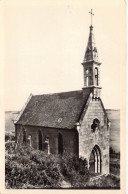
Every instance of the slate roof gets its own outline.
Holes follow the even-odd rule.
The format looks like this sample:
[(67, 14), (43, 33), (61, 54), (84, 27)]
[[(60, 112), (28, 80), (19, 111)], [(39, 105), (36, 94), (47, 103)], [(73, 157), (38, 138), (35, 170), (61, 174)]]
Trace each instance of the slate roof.
[(75, 91), (59, 93), (40, 95), (38, 95), (32, 96), (25, 109), (16, 123), (17, 124), (47, 127), (58, 128), (62, 128), (73, 129), (75, 125), (78, 120), (81, 113), (85, 105), (88, 98), (88, 96), (83, 96), (83, 92), (84, 91), (80, 90), (79, 91)]

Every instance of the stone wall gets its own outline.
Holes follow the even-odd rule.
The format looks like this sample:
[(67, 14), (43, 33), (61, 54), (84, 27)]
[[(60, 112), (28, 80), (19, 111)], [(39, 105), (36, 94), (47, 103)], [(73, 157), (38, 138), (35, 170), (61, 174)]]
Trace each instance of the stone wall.
[[(90, 99), (90, 101), (87, 109), (85, 114), (82, 119), (81, 124), (81, 128), (79, 134), (79, 156), (81, 156), (87, 159), (89, 165), (89, 161), (91, 152), (95, 145), (98, 145), (99, 149), (100, 147), (101, 157), (101, 173), (109, 173), (109, 131), (107, 125), (107, 118), (103, 108), (100, 100), (96, 99)], [(99, 128), (94, 131), (94, 133), (91, 127), (95, 118), (97, 118), (100, 122)]]
[(38, 149), (39, 149), (39, 130), (41, 131), (42, 137), (42, 143), (45, 143), (46, 139), (49, 138), (50, 152), (50, 153), (54, 154), (58, 154), (58, 137), (59, 133), (62, 134), (63, 140), (63, 152), (66, 153), (74, 154), (78, 156), (78, 134), (76, 130), (61, 129), (47, 128), (31, 126), (27, 126), (15, 125), (16, 127), (16, 142), (17, 140), (18, 144), (22, 144), (23, 142), (23, 129), (25, 129), (26, 133), (26, 140), (30, 135), (31, 137), (31, 143), (33, 148)]

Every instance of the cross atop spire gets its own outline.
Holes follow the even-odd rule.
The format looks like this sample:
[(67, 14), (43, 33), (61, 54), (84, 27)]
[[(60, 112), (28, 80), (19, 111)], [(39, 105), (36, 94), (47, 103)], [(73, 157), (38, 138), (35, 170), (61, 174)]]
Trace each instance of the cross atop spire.
[(94, 16), (93, 12), (92, 14), (92, 8), (90, 12), (89, 12), (91, 15), (91, 27), (92, 25), (92, 16)]

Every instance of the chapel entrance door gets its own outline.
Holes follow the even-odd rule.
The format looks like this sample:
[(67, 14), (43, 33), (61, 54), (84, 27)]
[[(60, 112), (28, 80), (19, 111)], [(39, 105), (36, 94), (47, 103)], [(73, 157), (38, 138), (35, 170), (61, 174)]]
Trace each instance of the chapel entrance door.
[(95, 145), (92, 150), (90, 155), (89, 164), (89, 171), (93, 173), (100, 174), (101, 172), (101, 153), (100, 149), (98, 145)]

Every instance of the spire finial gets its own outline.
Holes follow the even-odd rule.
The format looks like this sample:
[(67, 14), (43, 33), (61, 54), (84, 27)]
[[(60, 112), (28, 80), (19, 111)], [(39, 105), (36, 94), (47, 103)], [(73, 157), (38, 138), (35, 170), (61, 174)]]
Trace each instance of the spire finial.
[(90, 12), (89, 12), (91, 15), (91, 27), (92, 25), (92, 16), (94, 16), (93, 12), (92, 14), (92, 8)]

